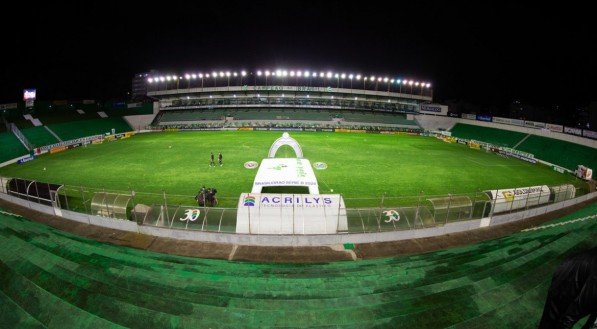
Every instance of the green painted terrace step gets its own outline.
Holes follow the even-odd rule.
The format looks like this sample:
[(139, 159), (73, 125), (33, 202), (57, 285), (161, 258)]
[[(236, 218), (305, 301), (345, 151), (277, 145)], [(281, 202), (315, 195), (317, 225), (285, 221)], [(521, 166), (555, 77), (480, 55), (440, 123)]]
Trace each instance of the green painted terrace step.
[[(538, 322), (553, 270), (566, 255), (597, 245), (597, 220), (586, 221), (515, 234), (502, 238), (466, 246), (418, 255), (359, 261), (315, 264), (281, 264), (233, 262), (168, 255), (106, 244), (73, 235), (18, 217), (0, 214), (0, 324), (57, 327), (110, 327), (118, 325), (143, 328), (158, 327), (235, 327), (327, 326), (353, 328), (376, 327), (447, 327), (478, 328), (492, 326), (529, 327)], [(563, 221), (597, 213), (597, 204), (559, 220)]]

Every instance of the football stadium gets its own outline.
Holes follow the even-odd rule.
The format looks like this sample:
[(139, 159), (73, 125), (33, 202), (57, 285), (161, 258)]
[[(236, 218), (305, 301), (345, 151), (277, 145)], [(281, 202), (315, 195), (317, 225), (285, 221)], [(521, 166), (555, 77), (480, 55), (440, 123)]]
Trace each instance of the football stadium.
[(192, 72), (152, 72), (135, 75), (132, 91), (144, 96), (128, 102), (105, 102), (94, 100), (37, 100), (35, 90), (25, 90), (23, 102), (0, 104), (3, 122), (0, 129), (0, 321), (7, 327), (196, 327), (203, 328), (271, 327), (400, 328), (427, 327), (536, 327), (542, 315), (554, 270), (565, 258), (597, 247), (597, 204), (592, 169), (597, 167), (597, 131), (555, 124), (472, 113), (453, 114), (447, 105), (435, 103), (431, 81), (389, 74), (274, 68), (254, 70), (211, 70)]

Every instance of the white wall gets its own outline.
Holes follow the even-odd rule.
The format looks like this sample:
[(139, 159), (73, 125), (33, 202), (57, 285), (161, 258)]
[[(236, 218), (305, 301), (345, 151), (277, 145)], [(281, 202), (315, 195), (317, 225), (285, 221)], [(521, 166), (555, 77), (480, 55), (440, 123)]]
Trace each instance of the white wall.
[(125, 116), (123, 117), (129, 124), (134, 130), (139, 131), (143, 129), (151, 123), (155, 117), (155, 114), (148, 114), (146, 115), (137, 115)]
[(421, 114), (416, 116), (415, 115), (415, 119), (420, 126), (424, 129), (429, 130), (450, 130), (456, 123), (457, 118), (450, 117), (444, 116), (439, 116), (433, 115)]

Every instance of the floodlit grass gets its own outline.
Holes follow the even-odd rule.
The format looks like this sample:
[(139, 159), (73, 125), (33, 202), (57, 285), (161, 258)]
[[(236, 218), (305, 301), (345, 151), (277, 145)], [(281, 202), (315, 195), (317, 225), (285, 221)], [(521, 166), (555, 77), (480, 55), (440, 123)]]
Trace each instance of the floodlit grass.
[[(380, 197), (384, 195), (385, 204), (415, 202), (422, 191), (425, 195), (445, 195), (449, 193), (472, 193), (489, 189), (572, 183), (578, 186), (582, 183), (570, 175), (558, 173), (545, 166), (531, 164), (518, 160), (505, 158), (480, 150), (473, 150), (463, 145), (446, 143), (429, 137), (398, 135), (291, 132), (291, 136), (299, 142), (307, 159), (312, 162), (325, 162), (329, 167), (325, 170), (315, 170), (321, 193), (341, 193), (347, 200), (347, 206), (380, 206)], [(143, 198), (144, 192), (157, 194), (152, 196), (158, 203), (164, 190), (169, 195), (182, 195), (172, 202), (193, 204), (193, 198), (201, 185), (217, 188), (221, 206), (235, 207), (240, 193), (250, 191), (257, 171), (245, 169), (243, 165), (246, 161), (260, 161), (267, 156), (270, 146), (282, 132), (178, 132), (141, 134), (129, 139), (78, 148), (60, 153), (42, 156), (32, 162), (0, 168), (0, 176), (17, 177), (63, 184), (124, 191), (136, 190), (138, 198)], [(224, 167), (209, 168), (209, 153), (223, 153)], [(277, 157), (295, 157), (291, 149), (283, 146), (278, 153)], [(77, 195), (77, 190), (71, 187), (69, 194)]]

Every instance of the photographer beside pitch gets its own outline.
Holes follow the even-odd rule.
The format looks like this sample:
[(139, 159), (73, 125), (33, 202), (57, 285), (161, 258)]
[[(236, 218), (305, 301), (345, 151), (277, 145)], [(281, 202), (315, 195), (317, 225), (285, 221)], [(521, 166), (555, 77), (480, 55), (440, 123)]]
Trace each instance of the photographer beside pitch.
[(549, 290), (542, 317), (538, 329), (559, 328), (572, 328), (576, 322), (589, 314), (589, 318), (582, 328), (585, 329), (596, 328), (597, 312), (597, 246), (591, 249), (577, 255), (565, 259), (555, 270)]

